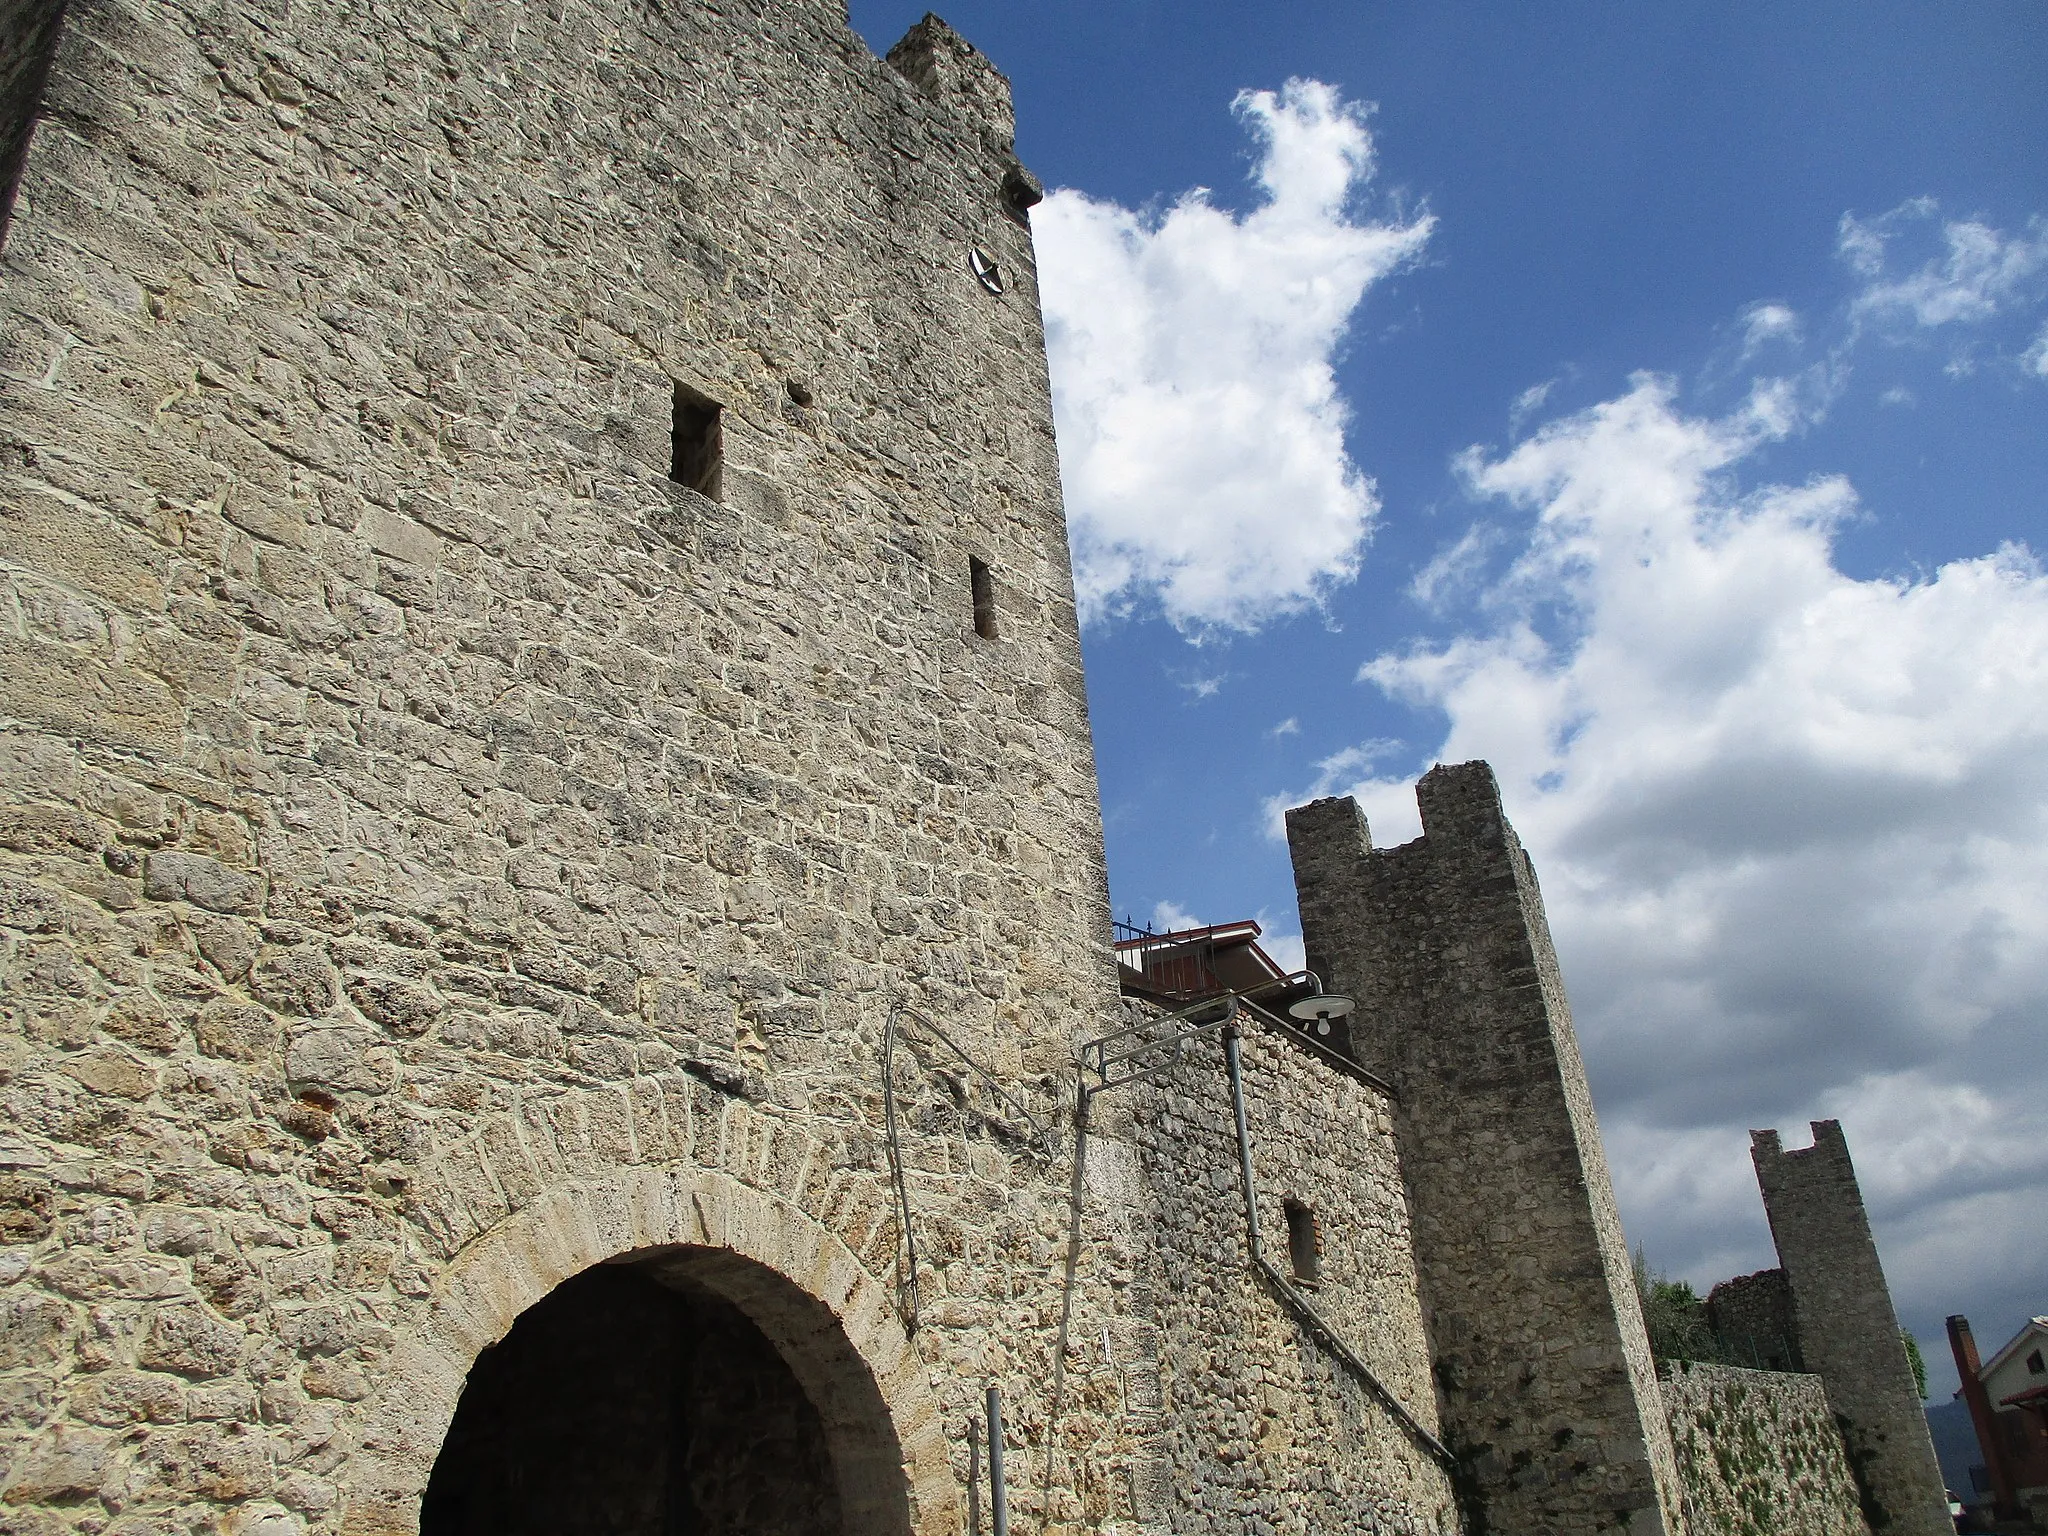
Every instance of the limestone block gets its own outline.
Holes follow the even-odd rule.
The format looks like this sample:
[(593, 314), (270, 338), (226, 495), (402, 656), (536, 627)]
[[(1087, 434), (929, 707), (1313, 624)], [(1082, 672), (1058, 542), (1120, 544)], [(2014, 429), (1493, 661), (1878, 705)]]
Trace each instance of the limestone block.
[(201, 1304), (189, 1303), (155, 1308), (137, 1355), (138, 1364), (148, 1370), (156, 1370), (197, 1379), (220, 1377), (239, 1365), (246, 1338), (242, 1330)]
[(3, 1494), (9, 1504), (65, 1503), (95, 1495), (114, 1466), (114, 1445), (110, 1435), (58, 1423), (42, 1433), (28, 1445), (15, 1462)]
[(363, 1027), (307, 1025), (293, 1029), (286, 1051), (285, 1071), (295, 1089), (316, 1088), (331, 1094), (382, 1094), (390, 1091), (396, 1076), (392, 1054), (373, 1031)]
[(215, 859), (195, 854), (167, 851), (150, 854), (145, 862), (144, 895), (154, 901), (184, 901), (217, 912), (247, 915), (256, 913), (261, 907), (264, 890), (262, 876), (227, 867)]

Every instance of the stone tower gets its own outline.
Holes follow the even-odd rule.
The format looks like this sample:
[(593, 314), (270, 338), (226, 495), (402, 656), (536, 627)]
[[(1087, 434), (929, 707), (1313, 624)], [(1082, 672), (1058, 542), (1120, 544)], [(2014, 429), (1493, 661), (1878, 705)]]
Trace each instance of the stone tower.
[(1821, 1376), (1842, 1430), (1867, 1517), (1876, 1536), (1940, 1536), (1952, 1530), (1943, 1482), (1842, 1129), (1833, 1120), (1812, 1122), (1813, 1145), (1786, 1152), (1775, 1129), (1752, 1132), (1752, 1154), (1777, 1252), (1790, 1286), (1804, 1368)]
[[(701, 1425), (734, 1421), (719, 1358), (767, 1360), (751, 1414), (796, 1423), (818, 1452), (803, 1499), (859, 1529), (959, 1530), (971, 1409), (990, 1378), (1022, 1402), (1049, 1373), (1050, 1335), (997, 1331), (1004, 1307), (1053, 1308), (1015, 1233), (1062, 1227), (1066, 1178), (1016, 1147), (974, 1139), (974, 1190), (948, 1180), (967, 1139), (921, 1092), (909, 1099), (921, 1210), (981, 1236), (982, 1280), (933, 1287), (955, 1326), (907, 1335), (892, 1298), (900, 1236), (884, 1167), (878, 1048), (892, 1004), (912, 1001), (1043, 1110), (1046, 1079), (1114, 1005), (1099, 821), (1023, 172), (1002, 75), (942, 22), (922, 23), (885, 63), (848, 28), (843, 0), (478, 5), (452, 0), (118, 0), (1, 6), (0, 163), (21, 168), (0, 259), (0, 1209), (6, 1230), (4, 1498), (52, 1530), (107, 1520), (379, 1532), (429, 1528), (468, 1530), (508, 1446), (549, 1441), (570, 1413), (614, 1497), (664, 1496), (613, 1375), (659, 1356), (684, 1362), (640, 1389)], [(769, 1469), (711, 1447), (703, 1517), (758, 1495)], [(605, 1361), (586, 1397), (555, 1377), (576, 1350)], [(479, 1394), (518, 1381), (450, 1433), (471, 1370)]]
[(1356, 996), (1349, 1052), (1399, 1094), (1397, 1138), (1411, 1202), (1416, 1256), (1447, 1438), (1460, 1464), (1475, 1530), (1498, 1536), (1560, 1536), (1606, 1530), (1676, 1535), (1683, 1527), (1678, 1475), (1593, 1110), (1534, 874), (1502, 810), (1491, 769), (1479, 762), (1434, 768), (1417, 786), (1425, 835), (1402, 847), (1377, 851), (1351, 798), (1321, 800), (1287, 813), (1308, 961), (1330, 988)]

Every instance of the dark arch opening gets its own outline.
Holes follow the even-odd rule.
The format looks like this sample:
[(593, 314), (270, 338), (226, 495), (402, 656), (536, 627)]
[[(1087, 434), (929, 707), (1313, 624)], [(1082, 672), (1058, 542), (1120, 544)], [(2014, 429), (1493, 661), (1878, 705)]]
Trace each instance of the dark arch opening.
[(900, 1454), (880, 1391), (828, 1309), (767, 1268), (722, 1250), (674, 1249), (603, 1264), (574, 1277), (522, 1314), (507, 1335), (474, 1362), (421, 1503), (420, 1536), (837, 1536), (842, 1533), (908, 1531), (908, 1507)]

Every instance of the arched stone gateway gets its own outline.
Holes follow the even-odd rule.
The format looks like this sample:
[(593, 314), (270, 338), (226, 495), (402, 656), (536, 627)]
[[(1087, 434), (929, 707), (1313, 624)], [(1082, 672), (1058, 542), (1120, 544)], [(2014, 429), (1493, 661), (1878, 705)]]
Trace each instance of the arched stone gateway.
[[(896, 1320), (884, 1290), (829, 1229), (781, 1197), (704, 1170), (634, 1170), (582, 1187), (553, 1190), (470, 1245), (443, 1275), (430, 1324), (398, 1349), (345, 1476), (349, 1535), (468, 1536), (479, 1520), (505, 1531), (506, 1469), (520, 1464), (519, 1505), (551, 1530), (568, 1529), (549, 1507), (589, 1496), (589, 1458), (557, 1482), (524, 1451), (565, 1433), (631, 1450), (604, 1492), (613, 1512), (592, 1529), (708, 1530), (761, 1496), (766, 1468), (750, 1468), (739, 1434), (758, 1433), (780, 1444), (778, 1531), (918, 1536), (959, 1530), (961, 1499), (923, 1367)], [(538, 1401), (552, 1389), (605, 1394), (578, 1419), (574, 1403)]]

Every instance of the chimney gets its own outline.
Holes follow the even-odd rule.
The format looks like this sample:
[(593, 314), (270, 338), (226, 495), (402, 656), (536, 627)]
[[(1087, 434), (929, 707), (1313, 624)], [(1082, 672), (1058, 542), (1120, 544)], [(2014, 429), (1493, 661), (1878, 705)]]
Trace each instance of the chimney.
[(1969, 1408), (1981, 1452), (1992, 1483), (1995, 1515), (2001, 1519), (2017, 1519), (2021, 1513), (2012, 1471), (2005, 1456), (1995, 1412), (1981, 1378), (1981, 1361), (1969, 1322), (1962, 1314), (1947, 1317), (1947, 1330), (1961, 1385), (1960, 1393)]

